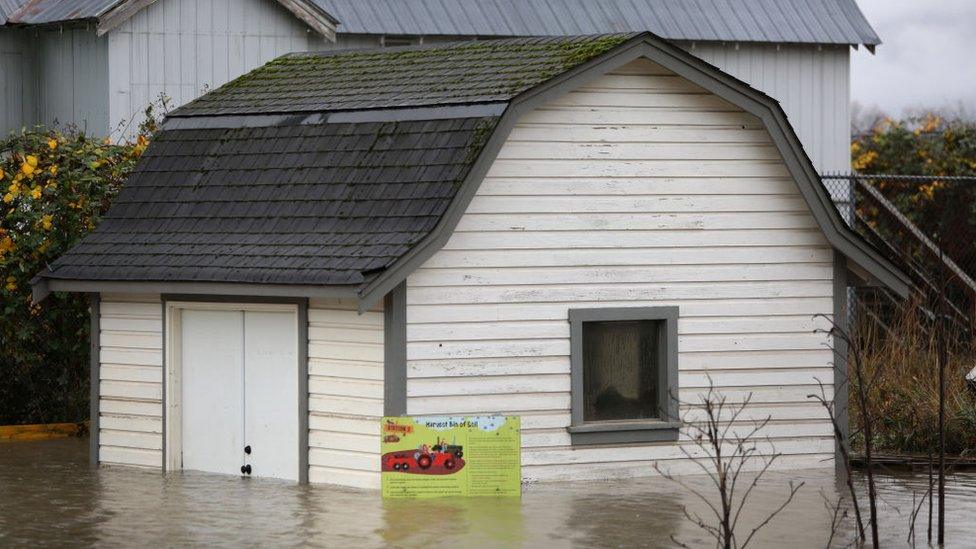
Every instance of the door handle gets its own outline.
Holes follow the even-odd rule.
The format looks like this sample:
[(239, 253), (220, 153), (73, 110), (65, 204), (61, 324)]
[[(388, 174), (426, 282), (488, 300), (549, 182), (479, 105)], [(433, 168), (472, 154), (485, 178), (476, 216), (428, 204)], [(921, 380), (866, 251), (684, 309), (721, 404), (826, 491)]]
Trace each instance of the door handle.
[(242, 465), (241, 468), (241, 473), (244, 474), (250, 475), (252, 470), (250, 464), (246, 464), (248, 465)]
[(251, 455), (251, 449), (250, 445), (248, 445), (244, 447), (244, 453), (249, 455), (250, 453)]

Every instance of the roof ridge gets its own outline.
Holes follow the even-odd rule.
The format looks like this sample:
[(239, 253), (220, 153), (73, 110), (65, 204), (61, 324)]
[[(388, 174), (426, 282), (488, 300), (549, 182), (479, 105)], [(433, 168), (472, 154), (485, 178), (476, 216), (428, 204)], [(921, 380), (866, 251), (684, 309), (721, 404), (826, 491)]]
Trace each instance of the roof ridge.
[(414, 51), (424, 51), (440, 49), (451, 49), (469, 47), (475, 47), (486, 44), (502, 46), (516, 44), (560, 44), (619, 37), (626, 40), (642, 34), (651, 34), (646, 32), (629, 32), (627, 33), (608, 33), (584, 35), (549, 36), (538, 36), (503, 38), (492, 37), (484, 39), (452, 40), (452, 41), (377, 48), (372, 47), (326, 50), (310, 50), (287, 53), (272, 60), (295, 57), (328, 57), (358, 54), (383, 55)]
[(392, 48), (359, 50), (338, 50), (281, 56), (176, 109), (167, 118), (234, 115), (276, 115), (302, 113), (322, 113), (497, 103), (505, 103), (520, 94), (558, 75), (628, 42), (653, 35), (643, 32), (549, 37), (532, 37), (440, 43)]

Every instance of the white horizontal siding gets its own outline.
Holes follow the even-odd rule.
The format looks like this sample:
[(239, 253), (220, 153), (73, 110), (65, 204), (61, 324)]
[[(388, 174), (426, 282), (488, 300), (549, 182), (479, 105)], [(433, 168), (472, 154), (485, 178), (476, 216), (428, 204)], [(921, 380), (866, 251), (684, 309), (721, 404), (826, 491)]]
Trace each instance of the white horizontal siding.
[(328, 483), (370, 488), (379, 488), (380, 446), (379, 423), (383, 414), (384, 320), (382, 311), (378, 308), (359, 315), (354, 301), (338, 300), (312, 300), (309, 309), (309, 481), (315, 483)]
[(162, 311), (159, 296), (117, 295), (103, 294), (100, 307), (99, 434), (99, 460), (104, 463), (132, 465), (160, 468), (162, 464), (163, 432), (162, 339)]
[[(447, 244), (407, 279), (408, 414), (508, 413), (523, 416), (523, 474), (528, 478), (597, 478), (651, 473), (651, 461), (669, 462), (680, 472), (686, 469), (676, 444), (615, 445), (611, 447), (573, 448), (565, 428), (570, 422), (569, 308), (672, 305), (679, 306), (679, 395), (692, 402), (713, 382), (730, 400), (752, 397), (752, 409), (741, 418), (744, 426), (770, 415), (774, 420), (763, 430), (790, 466), (819, 466), (832, 455), (831, 428), (822, 409), (806, 398), (822, 379), (829, 389), (832, 382), (831, 353), (821, 332), (830, 323), (814, 316), (832, 313), (832, 251), (758, 120), (649, 63), (639, 61), (525, 115), (516, 126)], [(693, 419), (701, 414), (692, 406), (683, 410)]]

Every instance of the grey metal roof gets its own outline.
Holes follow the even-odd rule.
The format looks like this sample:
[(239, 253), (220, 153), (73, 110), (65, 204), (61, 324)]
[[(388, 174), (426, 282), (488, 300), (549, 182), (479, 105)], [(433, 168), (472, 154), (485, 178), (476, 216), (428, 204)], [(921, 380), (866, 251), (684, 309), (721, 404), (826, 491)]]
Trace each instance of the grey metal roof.
[(314, 0), (340, 22), (337, 32), (396, 35), (537, 36), (599, 34), (649, 31), (669, 40), (846, 44), (878, 45), (881, 41), (853, 0)]
[[(338, 32), (364, 34), (508, 37), (601, 34), (649, 31), (669, 40), (798, 43), (853, 44), (878, 45), (881, 41), (853, 0), (312, 0), (326, 13), (339, 21)], [(44, 24), (99, 18), (124, 0), (0, 0), (0, 19), (19, 24)]]
[(338, 111), (479, 103), (503, 102), (552, 77), (631, 38), (634, 34), (577, 37), (549, 37), (472, 41), (417, 47), (352, 51), (312, 52), (283, 56), (175, 110), (170, 117), (211, 115)]
[[(91, 20), (97, 20), (118, 6), (126, 2), (126, 0), (0, 0), (0, 15), (4, 19), (3, 24), (10, 23), (25, 25), (41, 25), (74, 21)], [(323, 13), (325, 17), (335, 22), (328, 13)], [(281, 2), (291, 10), (290, 4), (286, 2)], [(317, 5), (312, 2), (313, 9), (321, 9), (313, 7)]]
[(0, 0), (0, 25), (6, 24), (9, 16), (14, 12), (25, 4), (29, 0)]
[(8, 16), (8, 22), (27, 25), (39, 25), (71, 21), (97, 19), (124, 0), (28, 0), (18, 2), (23, 5)]

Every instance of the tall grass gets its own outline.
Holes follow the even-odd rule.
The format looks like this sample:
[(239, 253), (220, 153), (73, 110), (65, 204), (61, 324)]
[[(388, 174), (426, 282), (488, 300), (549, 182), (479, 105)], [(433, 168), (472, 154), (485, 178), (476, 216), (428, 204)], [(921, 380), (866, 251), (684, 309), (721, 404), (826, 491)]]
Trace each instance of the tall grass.
[[(869, 387), (869, 397), (875, 420), (873, 436), (876, 450), (891, 453), (926, 454), (937, 449), (939, 394), (935, 331), (932, 322), (918, 303), (909, 303), (889, 320), (887, 327), (882, 327), (865, 309), (858, 309), (855, 317), (853, 334), (862, 349), (866, 383)], [(946, 376), (946, 454), (975, 456), (976, 452), (976, 394), (966, 386), (965, 376), (976, 364), (976, 347), (973, 342), (950, 338)], [(851, 398), (851, 426), (862, 424), (857, 400)], [(853, 435), (855, 448), (864, 445), (859, 433)]]

